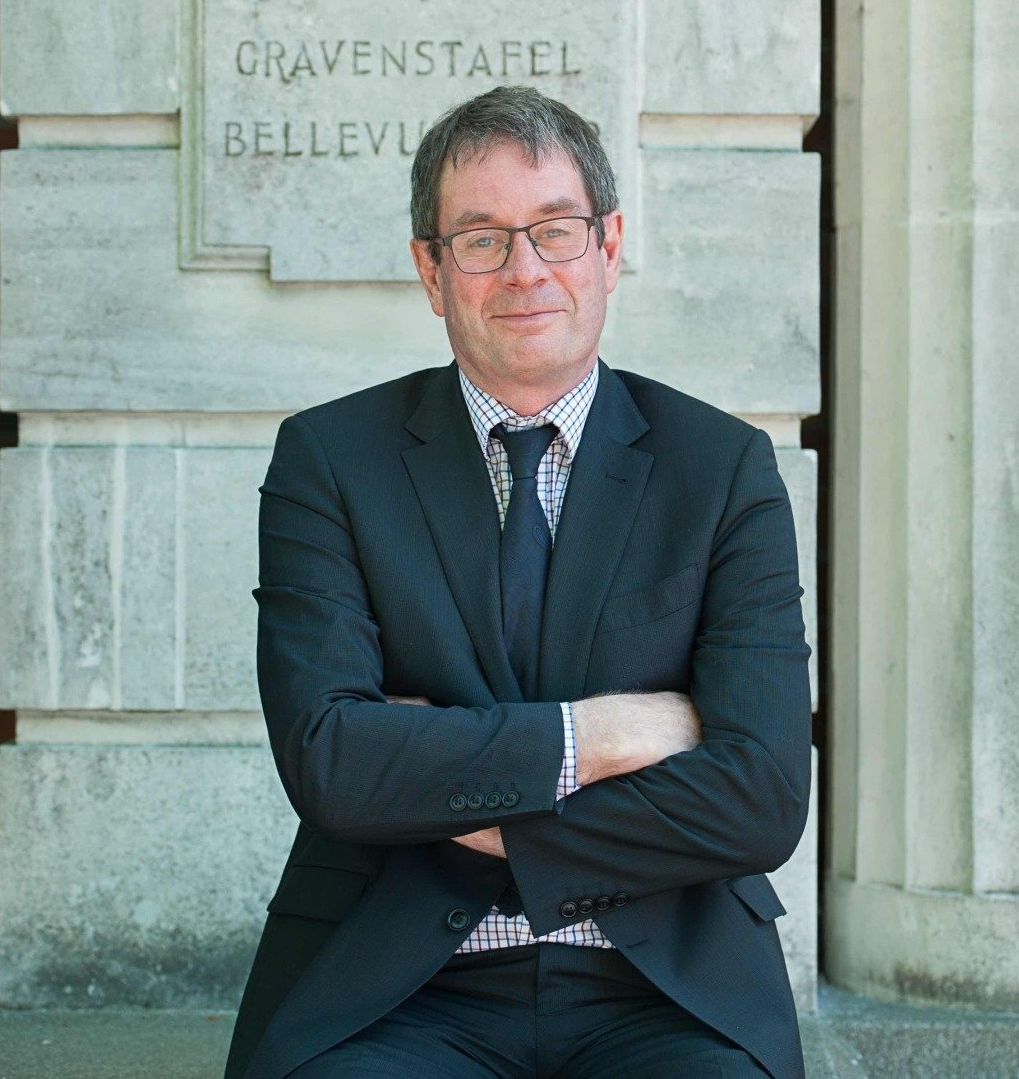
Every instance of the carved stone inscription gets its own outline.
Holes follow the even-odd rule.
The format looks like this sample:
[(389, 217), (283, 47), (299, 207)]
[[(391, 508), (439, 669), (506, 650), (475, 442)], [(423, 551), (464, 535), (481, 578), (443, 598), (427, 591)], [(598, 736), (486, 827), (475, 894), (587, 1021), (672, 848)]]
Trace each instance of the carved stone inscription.
[(184, 194), (194, 225), (185, 264), (229, 265), (232, 260), (258, 266), (257, 249), (269, 249), (271, 276), (277, 280), (357, 281), (414, 279), (408, 250), (410, 162), (425, 129), (449, 106), (500, 84), (532, 85), (569, 103), (599, 128), (612, 158), (624, 201), (633, 196), (636, 150), (636, 40), (629, 0), (566, 0), (552, 7), (534, 0), (490, 0), (485, 4), (448, 0), (194, 0), (195, 14), (194, 108), (185, 114), (185, 152), (192, 173)]

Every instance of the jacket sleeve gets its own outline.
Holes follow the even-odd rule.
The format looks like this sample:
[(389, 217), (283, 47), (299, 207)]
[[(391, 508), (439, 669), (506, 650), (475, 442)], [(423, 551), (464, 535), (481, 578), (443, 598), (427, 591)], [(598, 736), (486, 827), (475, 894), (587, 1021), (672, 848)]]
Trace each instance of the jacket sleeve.
[(625, 892), (631, 900), (680, 886), (774, 870), (791, 856), (806, 822), (810, 777), (810, 696), (792, 513), (768, 436), (759, 430), (747, 441), (733, 477), (726, 507), (715, 534), (692, 661), (690, 695), (702, 719), (702, 744), (651, 766), (584, 787), (567, 797), (559, 817), (503, 825), (503, 841), (532, 931), (538, 936), (591, 916), (578, 912), (564, 918), (558, 910), (563, 901)]
[(301, 820), (335, 840), (387, 844), (432, 842), (506, 822), (557, 815), (556, 792), (564, 755), (564, 722), (559, 703), (508, 703), (482, 707), (445, 707), (390, 703), (385, 700), (383, 650), (352, 527), (326, 454), (310, 424), (299, 414), (282, 421), (264, 484), (260, 487), (258, 619), (257, 652), (258, 683), (272, 751), (286, 793)]

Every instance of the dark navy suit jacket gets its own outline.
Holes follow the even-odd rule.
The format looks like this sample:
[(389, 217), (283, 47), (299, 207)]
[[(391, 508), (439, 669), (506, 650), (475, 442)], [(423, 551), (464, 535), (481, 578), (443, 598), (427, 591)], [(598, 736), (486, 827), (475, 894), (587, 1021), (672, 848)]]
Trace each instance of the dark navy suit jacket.
[[(774, 919), (784, 911), (765, 876), (791, 856), (806, 821), (810, 768), (810, 699), (792, 514), (768, 436), (742, 421), (648, 378), (608, 368), (600, 359), (599, 384), (572, 469), (553, 549), (542, 628), (539, 702), (522, 701), (502, 642), (498, 567), (499, 521), (490, 479), (459, 388), (456, 365), (422, 371), (298, 413), (282, 422), (261, 494), (258, 677), (271, 746), (282, 782), (301, 823), (263, 932), (238, 1016), (226, 1075), (278, 1079), (397, 1005), (439, 969), (491, 908), (512, 871), (533, 933), (541, 935), (590, 916), (577, 901), (622, 893), (627, 901), (593, 917), (625, 957), (678, 1003), (747, 1049), (776, 1077), (803, 1075), (796, 1016)], [(559, 704), (608, 690), (688, 692), (703, 719), (703, 743), (654, 765), (584, 787), (555, 807), (564, 738)], [(473, 852), (448, 837), (500, 825), (509, 861)], [(425, 695), (432, 705), (388, 704), (385, 695)], [(484, 794), (482, 807), (462, 809), (454, 794)]]

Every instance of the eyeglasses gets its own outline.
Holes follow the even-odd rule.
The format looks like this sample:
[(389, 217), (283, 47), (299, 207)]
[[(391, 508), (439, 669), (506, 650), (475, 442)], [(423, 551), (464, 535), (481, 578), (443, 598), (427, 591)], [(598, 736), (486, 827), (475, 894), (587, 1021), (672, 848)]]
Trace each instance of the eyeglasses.
[(444, 237), (432, 237), (433, 241), (449, 248), (457, 267), (464, 273), (485, 273), (500, 269), (507, 262), (514, 234), (524, 232), (541, 259), (549, 263), (567, 262), (582, 257), (589, 247), (590, 228), (600, 222), (599, 216), (574, 216), (543, 220), (526, 226), (511, 228), (477, 228), (451, 234)]

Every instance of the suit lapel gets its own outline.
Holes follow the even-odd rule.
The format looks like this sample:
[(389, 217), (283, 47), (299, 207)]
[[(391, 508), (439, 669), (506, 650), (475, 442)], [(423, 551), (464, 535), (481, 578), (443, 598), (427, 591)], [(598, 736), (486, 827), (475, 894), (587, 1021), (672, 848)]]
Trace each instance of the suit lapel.
[(455, 361), (434, 376), (414, 413), (404, 425), (423, 443), (403, 451), (403, 457), (433, 537), (448, 582), (497, 702), (519, 702), (522, 698), (506, 652), (502, 630), (499, 564), (500, 534), (498, 511), (488, 471), (458, 383), (457, 366)]
[(599, 383), (571, 470), (554, 542), (545, 602), (540, 653), (539, 682), (542, 701), (576, 700), (582, 697), (596, 623), (629, 536), (653, 461), (653, 454), (632, 448), (630, 444), (650, 428), (621, 379), (599, 359)]

